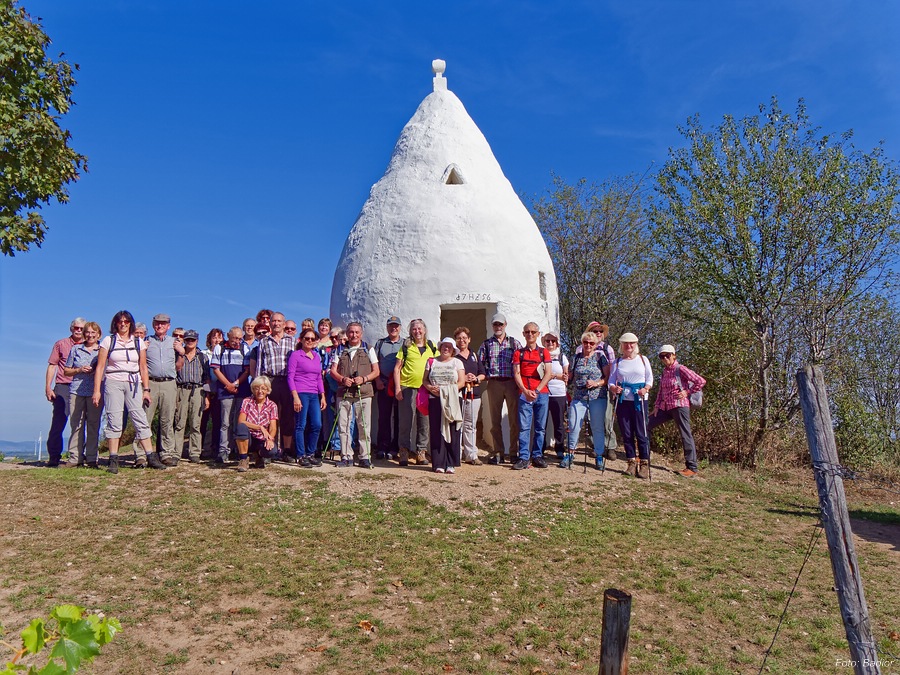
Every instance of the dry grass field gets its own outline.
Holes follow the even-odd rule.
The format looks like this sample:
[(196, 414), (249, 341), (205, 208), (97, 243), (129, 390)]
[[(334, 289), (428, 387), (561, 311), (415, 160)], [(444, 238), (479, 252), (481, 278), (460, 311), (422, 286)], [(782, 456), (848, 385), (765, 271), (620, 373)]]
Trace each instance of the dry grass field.
[[(740, 472), (730, 467), (708, 467), (698, 479), (681, 479), (659, 458), (650, 484), (622, 475), (622, 460), (602, 474), (592, 469), (511, 471), (506, 467), (462, 467), (455, 476), (438, 476), (422, 468), (300, 469), (281, 464), (245, 474), (188, 463), (163, 472), (124, 470), (117, 476), (84, 469), (50, 470), (3, 463), (0, 473), (3, 524), (0, 534), (0, 619), (11, 643), (30, 619), (65, 601), (119, 618), (125, 628), (86, 671), (97, 673), (514, 673), (597, 672), (603, 590), (614, 586), (634, 595), (630, 647), (632, 673), (758, 673), (817, 525), (817, 500), (810, 470)], [(770, 673), (849, 673), (847, 649), (823, 535), (803, 572), (765, 670)], [(900, 495), (848, 485), (854, 530), (874, 630), (885, 653), (900, 653)], [(900, 672), (900, 662), (886, 657), (882, 672)]]

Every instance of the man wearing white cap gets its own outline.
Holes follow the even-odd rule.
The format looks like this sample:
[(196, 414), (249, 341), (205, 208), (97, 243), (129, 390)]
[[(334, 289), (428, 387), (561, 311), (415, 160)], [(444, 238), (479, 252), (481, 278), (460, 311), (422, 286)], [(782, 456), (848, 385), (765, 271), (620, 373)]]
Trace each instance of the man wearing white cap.
[(658, 355), (664, 366), (656, 399), (648, 424), (648, 433), (658, 426), (674, 418), (680, 432), (684, 451), (686, 468), (678, 473), (687, 478), (695, 477), (698, 472), (696, 450), (690, 424), (690, 395), (700, 391), (705, 386), (706, 380), (677, 361), (674, 346), (666, 344), (661, 347)]

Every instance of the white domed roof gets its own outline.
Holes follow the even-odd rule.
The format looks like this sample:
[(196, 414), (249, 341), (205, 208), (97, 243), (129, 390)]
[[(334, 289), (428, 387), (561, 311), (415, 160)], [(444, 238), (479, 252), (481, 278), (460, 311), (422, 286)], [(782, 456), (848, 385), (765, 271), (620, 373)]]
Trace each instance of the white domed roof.
[(340, 325), (354, 319), (362, 322), (370, 342), (383, 333), (386, 317), (397, 314), (405, 323), (414, 318), (424, 318), (431, 338), (437, 337), (442, 314), (455, 307), (483, 308), (487, 326), (494, 311), (506, 313), (511, 334), (518, 336), (525, 321), (536, 321), (543, 330), (558, 329), (558, 300), (552, 263), (538, 228), (503, 173), (486, 140), (457, 97), (446, 89), (442, 62), (435, 62), (435, 90), (425, 98), (401, 133), (384, 176), (373, 187), (347, 239), (334, 278), (331, 300), (331, 318)]

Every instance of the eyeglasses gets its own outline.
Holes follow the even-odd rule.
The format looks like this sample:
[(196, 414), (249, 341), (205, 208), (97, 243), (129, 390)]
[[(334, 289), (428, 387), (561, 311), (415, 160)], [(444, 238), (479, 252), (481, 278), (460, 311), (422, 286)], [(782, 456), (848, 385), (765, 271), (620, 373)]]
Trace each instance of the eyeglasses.
[(536, 335), (540, 333), (540, 331), (534, 330), (530, 331), (523, 331), (523, 334), (526, 335)]
[(673, 354), (665, 353), (660, 353), (659, 356), (660, 360), (665, 360), (674, 356)]
[(587, 340), (582, 340), (582, 344), (585, 345), (595, 345), (598, 343), (596, 342), (595, 342)]
[(174, 333), (173, 336), (175, 338), (184, 338), (184, 334), (182, 333)]
[(317, 340), (317, 338), (316, 337), (312, 337), (306, 336), (301, 339), (304, 341), (311, 341), (313, 342)]
[(185, 342), (196, 342), (197, 340), (197, 338), (185, 338)]
[(295, 327), (285, 327), (283, 331), (292, 333), (297, 331), (297, 328)]
[(546, 344), (556, 344), (558, 341), (554, 339), (545, 339), (544, 342)]
[(506, 324), (498, 322), (494, 322), (493, 324), (492, 322), (492, 327), (502, 327), (506, 325)]

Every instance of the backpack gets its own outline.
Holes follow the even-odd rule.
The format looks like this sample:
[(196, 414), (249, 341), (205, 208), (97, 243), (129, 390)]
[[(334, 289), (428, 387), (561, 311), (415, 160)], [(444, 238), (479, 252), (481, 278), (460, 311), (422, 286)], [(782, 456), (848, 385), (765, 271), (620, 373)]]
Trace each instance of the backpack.
[[(693, 391), (689, 390), (689, 401), (690, 407), (700, 407), (703, 403), (703, 394), (702, 390)], [(681, 364), (677, 364), (675, 372), (675, 379), (679, 389), (684, 389), (680, 375)]]
[[(546, 362), (544, 357), (549, 356), (552, 363), (553, 358), (549, 351), (544, 347), (539, 347), (534, 350), (539, 356), (538, 364), (535, 372), (535, 376), (538, 380), (537, 385), (542, 380), (545, 373)], [(519, 354), (520, 369), (522, 364), (527, 363), (535, 363), (535, 361), (529, 359), (525, 360), (525, 355), (529, 351), (524, 347), (516, 350)]]
[[(401, 350), (402, 352), (404, 363), (408, 358), (408, 353), (409, 345), (404, 344)], [(430, 348), (433, 354), (439, 353), (435, 345), (430, 339), (425, 342), (427, 342), (427, 347)], [(377, 354), (377, 348), (376, 351)]]
[[(138, 360), (139, 362), (140, 353), (142, 349), (142, 341), (140, 337), (134, 337), (134, 348), (136, 352)], [(111, 340), (110, 345), (108, 352), (108, 358), (114, 349), (117, 341), (117, 334), (113, 333), (111, 336)], [(127, 351), (127, 347), (123, 347)], [(127, 352), (126, 357), (127, 359)]]

